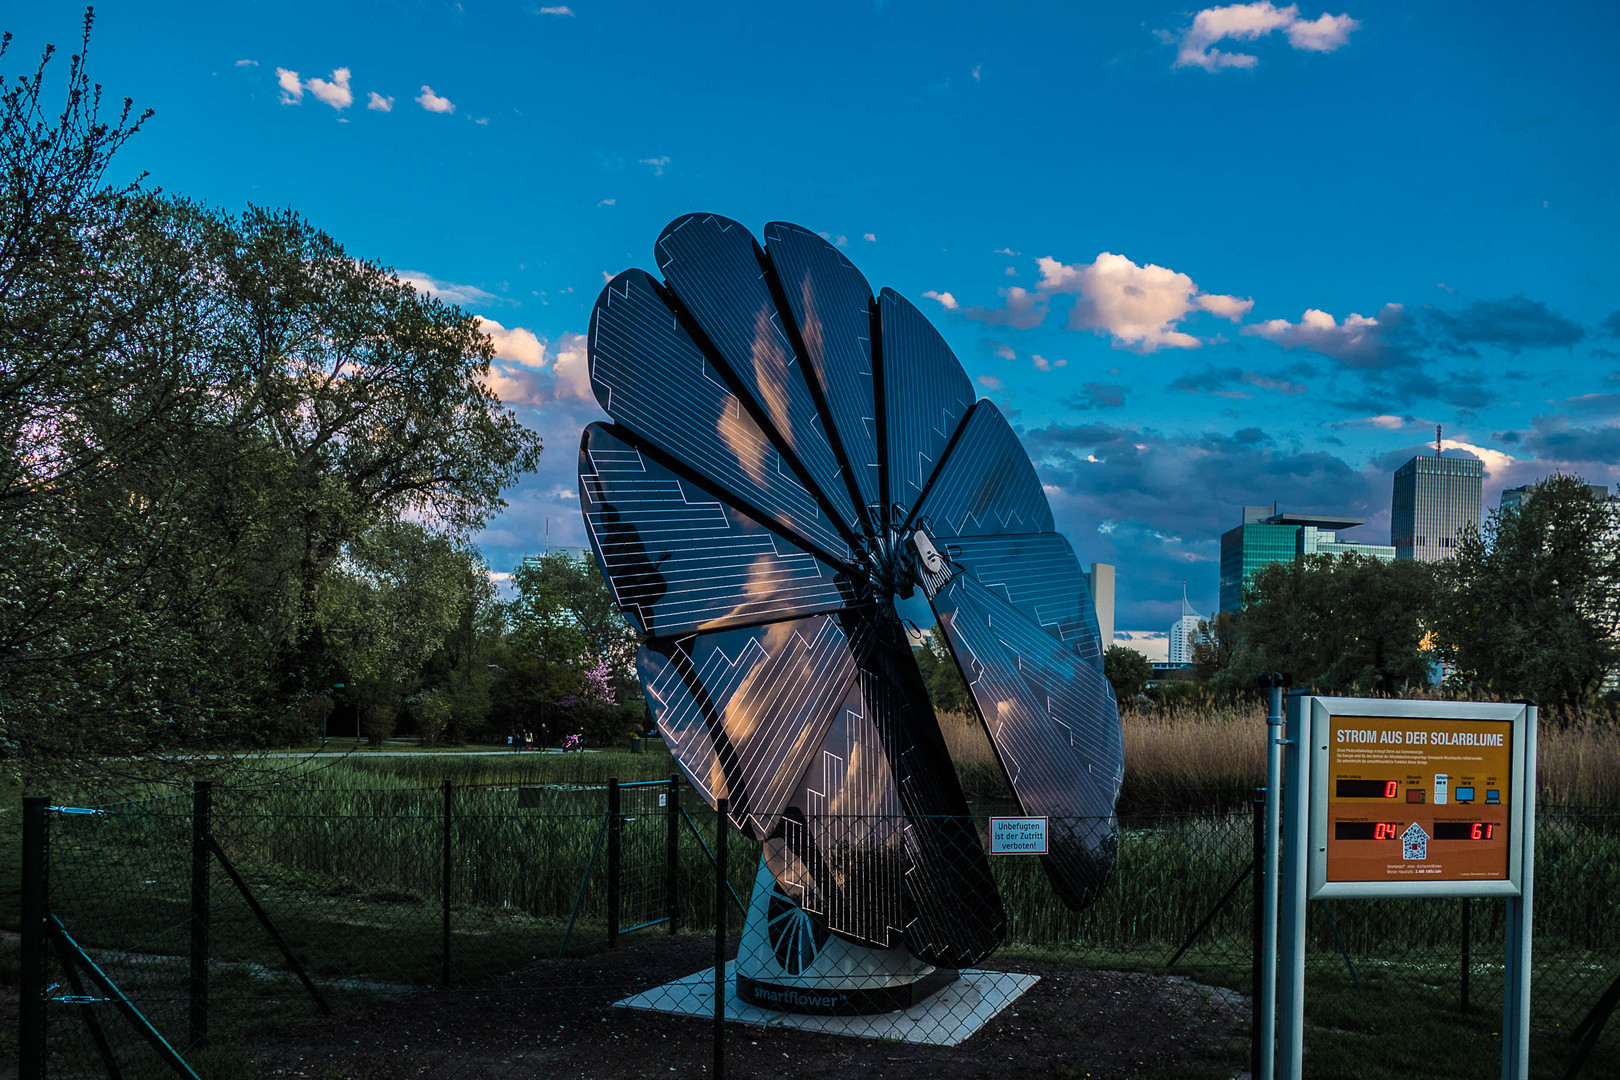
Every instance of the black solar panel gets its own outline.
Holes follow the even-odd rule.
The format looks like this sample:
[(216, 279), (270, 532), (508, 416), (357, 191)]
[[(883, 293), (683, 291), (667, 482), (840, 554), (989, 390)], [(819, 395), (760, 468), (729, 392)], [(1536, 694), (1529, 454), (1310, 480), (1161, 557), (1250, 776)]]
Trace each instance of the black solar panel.
[(941, 336), (911, 303), (887, 288), (877, 295), (843, 253), (802, 226), (769, 224), (764, 248), (738, 223), (706, 213), (671, 222), (655, 246), (665, 285), (634, 269), (612, 279), (592, 312), (590, 366), (594, 393), (617, 424), (588, 427), (580, 451), (580, 501), (591, 543), (620, 606), (647, 636), (637, 663), (649, 704), (678, 765), (710, 804), (727, 797), (733, 824), (764, 844), (764, 861), (783, 893), (825, 930), (866, 946), (903, 948), (925, 962), (955, 968), (983, 958), (1002, 940), (1006, 920), (976, 822), (971, 817), (894, 602), (919, 586), (927, 594), (1024, 814), (1049, 817), (1046, 869), (1060, 896), (1077, 908), (1094, 900), (1113, 867), (1123, 744), (1086, 579), (1067, 541), (1057, 533), (1043, 488), (1015, 434), (992, 402), (974, 402), (970, 382)]

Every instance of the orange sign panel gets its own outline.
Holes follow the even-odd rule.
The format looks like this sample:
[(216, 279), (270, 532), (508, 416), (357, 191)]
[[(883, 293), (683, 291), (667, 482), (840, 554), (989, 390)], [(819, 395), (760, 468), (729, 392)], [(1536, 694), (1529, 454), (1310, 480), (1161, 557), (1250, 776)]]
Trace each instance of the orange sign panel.
[(1509, 873), (1512, 722), (1495, 720), (1338, 716), (1331, 716), (1328, 730), (1326, 880), (1330, 882), (1506, 880)]

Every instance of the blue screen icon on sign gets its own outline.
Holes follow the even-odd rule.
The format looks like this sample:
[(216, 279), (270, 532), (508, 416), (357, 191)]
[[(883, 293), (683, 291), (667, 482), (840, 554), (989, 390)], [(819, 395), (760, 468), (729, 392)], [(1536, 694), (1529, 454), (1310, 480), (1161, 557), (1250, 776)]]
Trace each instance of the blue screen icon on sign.
[(1459, 803), (1471, 803), (1475, 798), (1475, 789), (1471, 786), (1464, 786), (1455, 789), (1455, 800)]
[(1501, 801), (1501, 792), (1497, 789), (1487, 789), (1486, 794), (1486, 804), (1499, 804)]

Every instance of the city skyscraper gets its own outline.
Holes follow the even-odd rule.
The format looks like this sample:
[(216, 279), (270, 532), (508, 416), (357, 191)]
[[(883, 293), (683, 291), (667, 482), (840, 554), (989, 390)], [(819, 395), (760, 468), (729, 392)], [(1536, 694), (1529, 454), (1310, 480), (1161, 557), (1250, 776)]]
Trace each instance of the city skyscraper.
[(1356, 544), (1340, 540), (1337, 531), (1364, 524), (1361, 518), (1278, 512), (1268, 506), (1244, 506), (1242, 524), (1222, 534), (1219, 588), (1220, 611), (1235, 611), (1240, 607), (1244, 586), (1266, 565), (1303, 555), (1356, 553), (1383, 559), (1394, 558), (1394, 549), (1381, 545)]
[(1182, 615), (1170, 626), (1167, 659), (1170, 664), (1190, 664), (1192, 660), (1192, 643), (1198, 631), (1198, 625), (1202, 617), (1191, 606), (1186, 594), (1186, 584), (1184, 580), (1183, 585), (1183, 604)]
[(1086, 576), (1090, 589), (1098, 623), (1100, 644), (1104, 650), (1113, 644), (1115, 616), (1115, 567), (1110, 564), (1094, 563)]
[(1433, 562), (1450, 558), (1455, 552), (1458, 541), (1466, 530), (1477, 530), (1480, 524), (1482, 463), (1473, 457), (1453, 458), (1418, 456), (1403, 464), (1394, 474), (1391, 516), (1391, 544), (1395, 547), (1397, 559)]

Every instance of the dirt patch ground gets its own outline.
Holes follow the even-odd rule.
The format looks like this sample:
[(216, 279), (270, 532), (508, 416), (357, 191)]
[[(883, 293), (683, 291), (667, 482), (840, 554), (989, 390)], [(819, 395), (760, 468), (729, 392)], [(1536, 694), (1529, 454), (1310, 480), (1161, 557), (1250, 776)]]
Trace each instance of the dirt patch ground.
[[(612, 1002), (711, 964), (713, 945), (696, 938), (648, 938), (616, 951), (582, 959), (542, 961), (508, 978), (467, 990), (392, 1000), (337, 1019), (307, 1020), (257, 1047), (263, 1076), (358, 1080), (510, 1078), (700, 1077), (713, 1073), (710, 1022), (613, 1008)], [(1247, 1001), (1230, 993), (1160, 976), (1019, 963), (1007, 967), (1042, 976), (1035, 987), (969, 1040), (956, 1047), (928, 1047), (727, 1024), (725, 1074), (729, 1077), (883, 1078), (1080, 1077), (1231, 1077), (1247, 1069)]]

